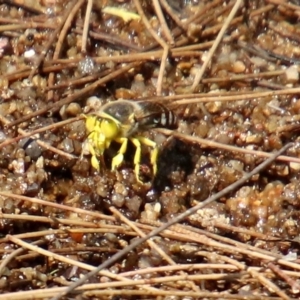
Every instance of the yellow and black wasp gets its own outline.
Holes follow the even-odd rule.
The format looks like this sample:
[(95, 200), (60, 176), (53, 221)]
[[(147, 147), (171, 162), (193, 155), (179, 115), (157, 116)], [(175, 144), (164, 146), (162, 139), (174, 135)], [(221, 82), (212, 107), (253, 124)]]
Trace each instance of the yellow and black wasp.
[(152, 148), (150, 156), (150, 162), (153, 168), (153, 174), (155, 175), (157, 171), (157, 166), (158, 148), (156, 143), (150, 139), (142, 135), (144, 131), (154, 128), (175, 128), (177, 124), (177, 119), (174, 113), (165, 106), (157, 102), (145, 101), (119, 100), (104, 104), (98, 111), (91, 114), (85, 115), (85, 123), (88, 136), (86, 142), (86, 146), (91, 155), (91, 164), (96, 170), (100, 171), (100, 163), (99, 158), (103, 157), (105, 149), (108, 149), (113, 141), (121, 144), (118, 153), (112, 159), (111, 169), (114, 170), (122, 164), (128, 145), (128, 141), (132, 142), (136, 149), (134, 157), (134, 168), (137, 180), (140, 181), (140, 169), (142, 145), (148, 146)]

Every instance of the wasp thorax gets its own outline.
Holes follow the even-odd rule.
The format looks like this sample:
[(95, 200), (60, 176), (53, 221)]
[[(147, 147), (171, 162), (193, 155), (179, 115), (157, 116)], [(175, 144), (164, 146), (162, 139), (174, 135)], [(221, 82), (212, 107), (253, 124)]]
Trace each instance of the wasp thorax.
[(106, 119), (102, 119), (100, 122), (100, 131), (105, 137), (107, 139), (111, 140), (117, 137), (119, 133), (119, 128), (117, 124), (114, 121)]

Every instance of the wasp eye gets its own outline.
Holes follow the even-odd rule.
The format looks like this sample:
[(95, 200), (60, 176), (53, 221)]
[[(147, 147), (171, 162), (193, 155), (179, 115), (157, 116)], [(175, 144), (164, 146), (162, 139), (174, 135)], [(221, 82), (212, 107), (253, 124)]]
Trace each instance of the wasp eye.
[(102, 119), (101, 121), (100, 128), (101, 132), (106, 138), (107, 139), (113, 139), (118, 135), (119, 131), (118, 125), (113, 121), (111, 120)]

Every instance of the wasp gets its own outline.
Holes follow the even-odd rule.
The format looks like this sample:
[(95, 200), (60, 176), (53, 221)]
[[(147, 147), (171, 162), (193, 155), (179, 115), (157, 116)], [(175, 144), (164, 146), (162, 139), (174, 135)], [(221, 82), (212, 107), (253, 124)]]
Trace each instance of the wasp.
[(154, 128), (176, 128), (177, 124), (177, 119), (174, 113), (163, 105), (157, 102), (143, 101), (119, 100), (107, 103), (101, 107), (98, 111), (84, 116), (86, 120), (85, 124), (88, 136), (86, 142), (87, 149), (91, 155), (91, 164), (98, 172), (100, 169), (100, 162), (98, 158), (103, 158), (104, 151), (109, 148), (113, 141), (121, 144), (117, 153), (112, 159), (111, 170), (115, 170), (123, 163), (129, 140), (136, 148), (133, 161), (135, 174), (138, 181), (141, 182), (140, 177), (140, 168), (142, 149), (142, 145), (151, 147), (150, 160), (153, 170), (153, 176), (157, 171), (157, 167), (158, 147), (156, 143), (150, 139), (143, 136), (142, 133), (147, 130)]

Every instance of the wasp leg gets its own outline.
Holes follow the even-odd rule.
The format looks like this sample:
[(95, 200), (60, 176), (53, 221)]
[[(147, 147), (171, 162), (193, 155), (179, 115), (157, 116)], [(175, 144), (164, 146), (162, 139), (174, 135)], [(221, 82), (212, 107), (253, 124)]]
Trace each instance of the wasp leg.
[(104, 139), (106, 138), (102, 136), (102, 135), (95, 131), (94, 131), (89, 134), (84, 146), (82, 147), (87, 147), (88, 150), (91, 155), (91, 163), (92, 167), (96, 169), (99, 173), (100, 169), (100, 162), (98, 159), (99, 156), (102, 157), (107, 143), (108, 147), (110, 143)]
[(124, 137), (120, 138), (115, 139), (116, 142), (121, 143), (121, 146), (119, 150), (117, 155), (112, 159), (112, 165), (111, 169), (114, 170), (122, 163), (124, 159), (124, 155), (127, 149), (128, 139)]
[(97, 136), (95, 132), (92, 132), (88, 137), (87, 141), (88, 149), (91, 155), (91, 163), (92, 167), (96, 169), (99, 173), (100, 167), (100, 163), (98, 159), (97, 158), (97, 152), (95, 148), (94, 147), (94, 141), (96, 140)]
[(153, 141), (147, 138), (140, 136), (138, 137), (136, 137), (140, 142), (141, 143), (152, 148), (152, 150), (150, 156), (150, 161), (152, 165), (153, 169), (153, 174), (155, 175), (157, 172), (157, 165), (158, 149), (157, 144)]
[(141, 155), (141, 144), (139, 140), (139, 138), (130, 138), (131, 142), (133, 143), (136, 148), (136, 151), (134, 157), (135, 172), (136, 176), (138, 182), (142, 182), (139, 178), (140, 169)]
[(100, 163), (97, 157), (96, 152), (94, 148), (90, 142), (89, 145), (89, 151), (91, 155), (91, 163), (92, 167), (96, 169), (99, 173), (100, 169)]

